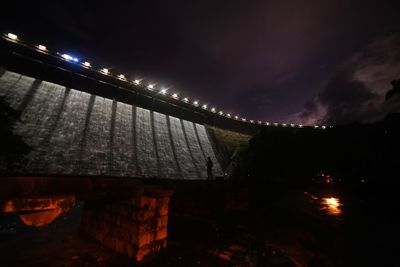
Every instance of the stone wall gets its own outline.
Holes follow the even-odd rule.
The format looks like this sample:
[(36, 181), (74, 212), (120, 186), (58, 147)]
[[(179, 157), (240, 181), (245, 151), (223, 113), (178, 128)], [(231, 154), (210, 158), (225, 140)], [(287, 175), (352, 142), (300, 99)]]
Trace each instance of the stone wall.
[[(179, 179), (206, 179), (206, 156), (213, 158), (215, 175), (221, 175), (222, 171), (206, 128), (202, 125), (152, 111), (72, 89), (60, 85), (39, 80), (8, 71), (2, 71), (0, 75), (0, 96), (6, 104), (21, 114), (21, 120), (15, 124), (12, 130), (16, 135), (20, 135), (31, 150), (26, 156), (26, 162), (13, 171), (26, 174), (98, 175)], [(7, 172), (5, 165), (0, 163), (0, 171)]]
[(81, 232), (93, 238), (108, 248), (132, 258), (136, 261), (142, 261), (145, 256), (154, 254), (167, 246), (168, 226), (168, 211), (170, 192), (159, 192), (156, 194), (144, 195), (135, 197), (131, 199), (123, 201), (107, 202), (95, 201), (97, 202), (85, 202), (85, 205), (81, 223)]

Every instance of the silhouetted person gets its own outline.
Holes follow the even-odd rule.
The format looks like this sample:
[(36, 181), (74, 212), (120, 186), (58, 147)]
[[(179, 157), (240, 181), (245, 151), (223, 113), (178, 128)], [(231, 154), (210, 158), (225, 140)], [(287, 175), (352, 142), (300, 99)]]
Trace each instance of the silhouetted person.
[(207, 157), (207, 180), (212, 180), (213, 178), (212, 170), (213, 166), (213, 163), (210, 157)]

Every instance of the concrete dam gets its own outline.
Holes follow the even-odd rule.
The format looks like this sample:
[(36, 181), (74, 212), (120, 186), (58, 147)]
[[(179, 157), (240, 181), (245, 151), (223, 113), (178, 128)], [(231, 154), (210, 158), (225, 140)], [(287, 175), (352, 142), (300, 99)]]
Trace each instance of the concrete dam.
[(13, 127), (13, 132), (21, 137), (32, 150), (26, 155), (27, 161), (18, 171), (27, 174), (96, 175), (149, 178), (184, 179), (206, 179), (206, 160), (209, 156), (214, 163), (213, 171), (215, 176), (222, 176), (222, 170), (213, 148), (213, 144), (204, 125), (154, 111), (87, 93), (53, 83), (40, 80), (3, 69), (0, 74), (0, 95), (10, 107), (21, 114), (20, 119)]

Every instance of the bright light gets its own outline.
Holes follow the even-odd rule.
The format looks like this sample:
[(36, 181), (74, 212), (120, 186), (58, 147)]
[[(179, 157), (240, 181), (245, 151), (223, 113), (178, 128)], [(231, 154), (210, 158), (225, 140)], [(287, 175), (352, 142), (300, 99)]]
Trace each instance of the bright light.
[(254, 123), (254, 120), (250, 120), (250, 123)]
[(343, 206), (338, 198), (332, 197), (328, 198), (322, 198), (321, 205), (321, 210), (325, 210), (329, 215), (333, 215), (337, 216), (341, 214), (342, 213), (341, 206)]
[(314, 128), (319, 128), (319, 126), (317, 125), (315, 125)]
[(71, 61), (78, 62), (78, 59), (67, 54), (62, 54), (61, 57), (68, 61)]
[(123, 74), (119, 74), (121, 75), (118, 75), (118, 78), (122, 80), (125, 80), (126, 79), (124, 75)]
[(244, 118), (240, 119), (245, 122), (247, 120)]
[(202, 107), (203, 109), (207, 109), (207, 105), (205, 103)]
[(288, 125), (286, 123), (282, 123), (282, 126), (285, 127)]
[(150, 90), (154, 89), (154, 85), (152, 84), (150, 84), (146, 87)]
[(73, 59), (72, 56), (71, 56), (67, 54), (63, 54), (62, 57), (63, 58), (66, 60), (72, 60)]
[(266, 125), (269, 126), (271, 124), (268, 122), (266, 122)]
[(291, 122), (290, 126), (293, 127), (296, 125), (292, 123)]
[(226, 116), (229, 118), (231, 118), (231, 114), (229, 112)]
[(274, 122), (276, 123), (273, 123), (274, 126), (278, 126), (278, 123)]
[(136, 79), (135, 81), (134, 79), (134, 83), (137, 85), (141, 84), (140, 83), (140, 80)]
[(218, 113), (219, 115), (223, 115), (224, 114), (223, 111), (219, 111)]
[(90, 66), (91, 68), (91, 63), (86, 61), (83, 63), (84, 66), (89, 68)]
[(215, 113), (216, 111), (215, 107), (213, 107), (210, 109), (212, 110), (210, 111)]
[(172, 93), (172, 97), (176, 99), (178, 98), (178, 94), (174, 93), (173, 95)]
[(324, 125), (320, 128), (325, 129), (326, 129), (326, 126)]
[(238, 116), (234, 116), (235, 119), (237, 120), (239, 117)]
[(304, 126), (301, 124), (297, 127), (302, 128)]
[(102, 70), (101, 68), (101, 72), (106, 75), (109, 74), (109, 70), (107, 68), (103, 68)]
[(198, 101), (194, 101), (193, 103), (196, 107), (197, 106), (199, 105)]
[(12, 33), (8, 33), (7, 36), (9, 39), (14, 40), (18, 40), (18, 36)]
[(167, 91), (167, 89), (162, 89), (160, 92), (160, 93), (165, 95)]
[(262, 121), (258, 121), (258, 124), (262, 124)]
[(186, 97), (182, 100), (187, 103), (188, 101), (189, 103), (189, 99)]
[(38, 45), (37, 48), (42, 51), (47, 51), (47, 50), (46, 46), (42, 45)]

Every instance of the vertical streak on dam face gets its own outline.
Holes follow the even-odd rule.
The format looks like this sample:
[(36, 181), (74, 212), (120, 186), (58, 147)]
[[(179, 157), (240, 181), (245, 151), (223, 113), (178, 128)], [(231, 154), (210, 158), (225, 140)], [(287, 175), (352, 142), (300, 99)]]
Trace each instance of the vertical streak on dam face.
[(183, 179), (197, 179), (198, 177), (197, 172), (192, 160), (191, 156), (185, 137), (182, 127), (180, 119), (174, 118), (176, 117), (169, 116), (170, 123), (170, 127), (172, 139), (176, 152), (177, 159), (182, 173)]
[[(221, 175), (221, 169), (216, 157), (204, 125), (197, 124), (148, 110), (61, 86), (56, 84), (38, 80), (7, 71), (0, 72), (0, 97), (13, 109), (21, 112), (21, 120), (16, 122), (12, 130), (15, 134), (20, 135), (25, 143), (32, 149), (26, 156), (27, 162), (21, 165), (20, 172), (28, 174), (44, 174), (107, 175), (131, 177), (152, 177), (176, 179), (202, 179), (206, 177), (205, 157), (209, 155), (214, 162), (214, 175)], [(0, 171), (7, 171), (5, 165), (0, 161)]]
[(33, 149), (30, 155), (30, 161), (28, 162), (26, 167), (37, 172), (44, 172), (48, 167), (48, 162), (52, 158), (47, 158), (50, 151), (53, 147), (49, 143), (51, 137), (58, 123), (64, 107), (66, 95), (66, 88), (62, 86), (46, 82), (42, 82), (32, 97), (30, 101), (26, 101), (26, 106), (21, 115), (21, 120), (25, 123), (18, 125), (21, 127), (16, 127), (15, 132), (25, 137), (24, 139)]
[(24, 98), (27, 93), (31, 87), (35, 79), (29, 77), (23, 76), (19, 74), (7, 71), (0, 77), (0, 96), (5, 98), (5, 101), (10, 104), (13, 109), (17, 110)]
[(177, 164), (171, 143), (169, 135), (167, 120), (167, 116), (163, 114), (157, 112), (153, 112), (153, 117), (154, 121), (153, 122), (155, 134), (155, 141), (157, 144), (158, 153), (160, 164), (160, 168), (159, 172), (161, 173), (162, 178), (174, 178), (179, 177), (179, 173)]
[(204, 178), (204, 180), (207, 176), (206, 169), (206, 160), (201, 150), (201, 148), (198, 140), (196, 134), (194, 127), (192, 122), (184, 120), (182, 120), (186, 135), (188, 143), (189, 148), (191, 152), (194, 162), (200, 174), (200, 178)]
[(85, 127), (85, 120), (90, 98), (90, 94), (74, 90), (72, 90), (65, 100), (65, 106), (60, 116), (56, 126), (45, 149), (47, 150), (46, 154), (42, 155), (42, 172), (49, 173), (70, 174), (74, 173), (75, 170), (81, 168), (78, 164), (77, 160), (81, 151), (81, 141), (83, 137), (83, 131)]
[(132, 132), (133, 128), (132, 121), (132, 106), (121, 102), (117, 102), (116, 114), (115, 118), (113, 142), (112, 152), (113, 156), (111, 175), (120, 176), (127, 176), (132, 177), (136, 176), (136, 164), (134, 155), (138, 152), (133, 149), (134, 145), (133, 134)]
[(79, 174), (83, 174), (96, 175), (109, 173), (109, 157), (110, 143), (111, 123), (110, 123), (112, 111), (112, 100), (111, 100), (96, 96), (94, 100), (93, 107), (90, 114), (89, 121), (87, 123), (87, 127), (86, 132), (83, 137), (84, 146), (82, 147), (81, 162), (79, 162), (80, 167), (79, 170)]
[(136, 149), (138, 157), (138, 168), (140, 171), (140, 175), (146, 177), (155, 177), (158, 175), (157, 166), (157, 157), (154, 144), (152, 129), (150, 111), (142, 108), (136, 107), (136, 138), (137, 142), (136, 145)]
[(201, 125), (196, 123), (195, 125), (196, 129), (199, 139), (199, 141), (201, 145), (206, 157), (210, 157), (214, 164), (213, 171), (215, 176), (216, 175), (222, 175), (222, 171), (219, 162), (216, 157), (214, 151), (214, 150), (208, 136), (207, 131), (204, 125)]

